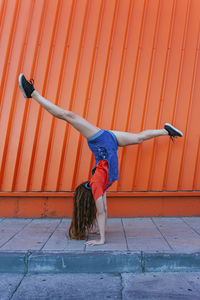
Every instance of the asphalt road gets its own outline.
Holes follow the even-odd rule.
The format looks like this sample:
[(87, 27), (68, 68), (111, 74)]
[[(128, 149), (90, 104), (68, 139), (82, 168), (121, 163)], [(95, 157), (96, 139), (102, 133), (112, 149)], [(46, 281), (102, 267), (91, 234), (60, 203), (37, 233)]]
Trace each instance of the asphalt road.
[(125, 300), (132, 299), (136, 300), (139, 299), (145, 300), (156, 299), (160, 299), (164, 300), (168, 299), (173, 300), (179, 299), (184, 300), (195, 300), (200, 299), (200, 273), (155, 273), (137, 274), (133, 273), (111, 274), (107, 273), (97, 274), (61, 274), (51, 275), (47, 274), (33, 275), (28, 274), (25, 276), (18, 274), (0, 274), (0, 300), (5, 300), (9, 299), (18, 300), (54, 300), (61, 299), (65, 300), (69, 299), (71, 300), (75, 299), (79, 300), (84, 299), (90, 300), (100, 299), (98, 300), (109, 299), (121, 299)]

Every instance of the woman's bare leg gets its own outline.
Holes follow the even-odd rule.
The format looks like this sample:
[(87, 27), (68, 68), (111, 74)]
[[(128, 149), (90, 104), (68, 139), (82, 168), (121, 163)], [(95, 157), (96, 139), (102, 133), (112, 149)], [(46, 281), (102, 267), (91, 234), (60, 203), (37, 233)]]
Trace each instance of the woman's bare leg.
[(70, 124), (81, 133), (84, 137), (89, 138), (95, 134), (101, 129), (93, 125), (89, 122), (80, 116), (70, 111), (65, 110), (54, 104), (49, 101), (43, 97), (42, 97), (35, 89), (31, 95), (32, 99), (33, 98), (44, 108), (50, 113), (54, 116), (60, 119), (62, 119), (66, 121)]
[(139, 144), (144, 141), (150, 139), (160, 136), (164, 136), (169, 134), (168, 133), (167, 130), (163, 129), (158, 129), (153, 130), (146, 130), (139, 133), (133, 133), (117, 131), (110, 131), (116, 136), (118, 143), (118, 145), (122, 147), (130, 145)]

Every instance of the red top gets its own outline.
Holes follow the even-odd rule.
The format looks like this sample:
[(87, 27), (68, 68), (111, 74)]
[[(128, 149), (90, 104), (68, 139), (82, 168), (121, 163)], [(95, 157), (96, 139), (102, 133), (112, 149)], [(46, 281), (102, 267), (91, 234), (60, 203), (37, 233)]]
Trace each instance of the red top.
[(90, 184), (89, 184), (92, 190), (93, 196), (95, 200), (95, 201), (101, 196), (105, 193), (106, 189), (114, 182), (110, 182), (110, 185), (109, 183), (108, 168), (108, 164), (107, 160), (102, 160), (97, 164), (95, 172), (90, 181)]

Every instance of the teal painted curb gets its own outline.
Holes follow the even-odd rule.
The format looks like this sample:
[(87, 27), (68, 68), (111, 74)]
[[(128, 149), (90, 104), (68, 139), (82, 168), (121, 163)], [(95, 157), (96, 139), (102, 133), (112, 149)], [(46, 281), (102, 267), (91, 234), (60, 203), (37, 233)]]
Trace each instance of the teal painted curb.
[(142, 272), (141, 263), (141, 257), (140, 252), (131, 252), (133, 253), (126, 252), (108, 251), (110, 252), (102, 251), (100, 252), (80, 252), (76, 253), (70, 252), (66, 253), (56, 253), (52, 255), (52, 253), (35, 253), (30, 256), (28, 271), (30, 273), (102, 273), (118, 273), (131, 272), (135, 273)]
[(87, 252), (77, 251), (73, 252), (51, 251), (52, 252), (31, 250), (25, 252), (19, 251), (0, 252), (0, 273), (20, 273), (24, 274), (28, 273), (33, 274), (41, 274), (46, 273), (50, 274), (67, 273), (123, 273), (168, 272), (200, 272), (200, 252), (192, 253), (154, 253), (135, 251), (95, 251)]
[(144, 266), (145, 272), (199, 272), (200, 270), (200, 253), (145, 253), (144, 256)]
[(18, 273), (22, 274), (26, 273), (27, 269), (27, 252), (0, 252), (0, 273)]

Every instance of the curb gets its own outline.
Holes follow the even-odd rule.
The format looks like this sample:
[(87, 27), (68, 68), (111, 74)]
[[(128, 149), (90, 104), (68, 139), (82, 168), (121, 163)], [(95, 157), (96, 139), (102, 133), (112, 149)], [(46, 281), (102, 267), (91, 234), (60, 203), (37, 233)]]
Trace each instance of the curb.
[(200, 271), (200, 252), (196, 253), (146, 253), (144, 254), (145, 258), (145, 272), (196, 272)]
[(24, 251), (0, 252), (0, 273), (17, 273), (42, 274), (46, 273), (50, 274), (65, 273), (123, 273), (168, 272), (196, 272), (200, 271), (200, 252), (196, 253), (153, 253), (138, 251), (117, 251), (77, 252), (63, 252), (53, 251), (49, 252), (45, 251), (29, 251), (23, 252)]
[(136, 273), (141, 272), (140, 253), (107, 252), (88, 252), (74, 253), (56, 253), (52, 255), (52, 253), (45, 254), (38, 253), (34, 253), (30, 258), (28, 271), (31, 273), (38, 273), (42, 272), (53, 273), (107, 273), (113, 272), (111, 273), (131, 272)]

